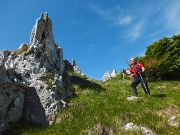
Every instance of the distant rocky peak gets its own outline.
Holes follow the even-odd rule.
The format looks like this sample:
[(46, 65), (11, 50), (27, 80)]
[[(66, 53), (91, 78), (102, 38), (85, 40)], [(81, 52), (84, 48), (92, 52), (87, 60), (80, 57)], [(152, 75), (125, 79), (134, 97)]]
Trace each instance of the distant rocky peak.
[(51, 20), (48, 16), (48, 13), (41, 13), (40, 18), (39, 17), (36, 21), (36, 23), (33, 28), (31, 33), (30, 42), (31, 45), (40, 44), (45, 44), (54, 43), (54, 38), (52, 32), (52, 24)]
[(108, 70), (103, 76), (102, 81), (104, 82), (111, 79), (116, 77), (117, 75), (118, 74), (116, 69), (114, 69), (111, 74)]
[(111, 74), (112, 79), (113, 78), (117, 76), (117, 71), (118, 70), (114, 69)]
[(82, 76), (86, 76), (78, 66), (75, 61), (76, 60), (72, 59), (72, 64), (67, 60), (64, 61), (65, 65), (65, 70), (67, 70), (67, 71), (71, 72), (82, 75)]
[(72, 64), (73, 66), (77, 65), (74, 59), (72, 59)]

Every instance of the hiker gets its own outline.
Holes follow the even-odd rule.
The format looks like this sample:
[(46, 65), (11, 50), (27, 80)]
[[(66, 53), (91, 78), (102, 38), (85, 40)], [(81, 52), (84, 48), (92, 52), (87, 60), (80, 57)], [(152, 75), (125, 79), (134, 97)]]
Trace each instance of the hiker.
[(150, 93), (146, 79), (145, 73), (143, 72), (145, 72), (145, 68), (143, 64), (141, 63), (137, 63), (135, 58), (131, 58), (130, 60), (131, 64), (129, 69), (125, 71), (124, 68), (122, 72), (127, 75), (131, 75), (135, 78), (134, 79), (131, 84), (132, 92), (135, 96), (138, 96), (138, 93), (136, 88), (139, 83), (141, 83), (143, 89), (146, 95), (150, 95)]

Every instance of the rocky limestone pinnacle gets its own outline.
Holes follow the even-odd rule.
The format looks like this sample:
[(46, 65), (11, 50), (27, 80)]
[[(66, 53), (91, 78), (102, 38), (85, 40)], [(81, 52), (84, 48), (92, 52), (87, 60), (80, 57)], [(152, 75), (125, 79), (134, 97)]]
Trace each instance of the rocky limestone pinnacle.
[(78, 66), (73, 58), (72, 61), (73, 72), (79, 74), (83, 76), (86, 76)]
[(30, 42), (30, 44), (34, 44), (34, 45), (36, 44), (47, 43), (51, 42), (54, 43), (54, 40), (52, 32), (52, 23), (50, 18), (48, 18), (48, 14), (47, 12), (45, 13), (41, 13), (40, 18), (37, 19), (33, 29), (31, 33)]
[(117, 72), (115, 68), (112, 72), (111, 74), (108, 70), (106, 73), (104, 73), (102, 80), (104, 82), (111, 79), (116, 77), (117, 76)]
[[(22, 117), (27, 120), (33, 122), (40, 124), (46, 125), (54, 123), (58, 112), (63, 108), (63, 104), (61, 102), (60, 95), (58, 95), (58, 89), (63, 89), (63, 82), (62, 78), (65, 64), (64, 64), (62, 47), (61, 49), (54, 41), (52, 30), (52, 24), (50, 18), (48, 17), (48, 13), (41, 13), (40, 17), (37, 19), (32, 31), (30, 38), (30, 44), (22, 43), (17, 51), (11, 51), (7, 50), (0, 53), (0, 82), (14, 84), (22, 86), (26, 89), (22, 94), (25, 98), (19, 98), (23, 104), (23, 106), (20, 111), (24, 113), (17, 113), (22, 115)], [(5, 117), (0, 123), (0, 130), (2, 124), (4, 130), (7, 124), (8, 126), (8, 121)], [(8, 113), (7, 110), (0, 110), (0, 113)], [(3, 97), (0, 91), (0, 98)], [(5, 104), (3, 101), (1, 104)]]
[[(40, 17), (37, 19), (30, 36), (30, 43), (21, 43), (17, 51), (13, 51), (7, 50), (0, 52), (0, 108), (0, 134), (7, 128), (10, 122), (16, 122), (21, 120), (22, 118), (28, 121), (44, 125), (50, 125), (54, 123), (56, 119), (57, 113), (64, 108), (66, 104), (65, 100), (73, 95), (73, 90), (65, 90), (64, 88), (63, 75), (65, 70), (78, 74), (85, 75), (79, 68), (74, 60), (72, 64), (68, 61), (63, 59), (63, 52), (62, 48), (57, 45), (54, 41), (52, 30), (52, 23), (49, 17), (48, 13), (41, 13)], [(60, 94), (59, 90), (64, 90)]]

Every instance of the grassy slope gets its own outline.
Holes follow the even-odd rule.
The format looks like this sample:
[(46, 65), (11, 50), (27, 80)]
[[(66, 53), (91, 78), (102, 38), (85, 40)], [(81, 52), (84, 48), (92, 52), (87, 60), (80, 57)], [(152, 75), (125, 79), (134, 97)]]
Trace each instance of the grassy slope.
[(16, 130), (20, 130), (18, 134), (24, 134), (31, 135), (29, 134), (44, 135), (66, 135), (95, 134), (100, 134), (103, 132), (108, 135), (109, 133), (121, 135), (128, 134), (140, 134), (142, 131), (124, 131), (123, 127), (129, 122), (133, 122), (135, 125), (147, 127), (157, 134), (164, 134), (173, 135), (180, 134), (180, 126), (172, 126), (168, 124), (168, 119), (173, 116), (177, 116), (174, 122), (180, 122), (180, 86), (179, 82), (149, 82), (149, 87), (151, 91), (152, 95), (150, 97), (146, 97), (140, 85), (138, 87), (139, 96), (142, 97), (135, 101), (127, 101), (127, 96), (130, 96), (131, 94), (130, 86), (131, 80), (125, 79), (124, 84), (122, 80), (120, 75), (112, 80), (103, 83), (101, 82), (92, 82), (88, 81), (81, 77), (77, 76), (73, 76), (70, 78), (74, 78), (74, 85), (76, 88), (76, 92), (77, 96), (69, 101), (69, 106), (59, 113), (56, 124), (52, 126), (48, 127), (41, 127), (33, 125), (25, 124)]

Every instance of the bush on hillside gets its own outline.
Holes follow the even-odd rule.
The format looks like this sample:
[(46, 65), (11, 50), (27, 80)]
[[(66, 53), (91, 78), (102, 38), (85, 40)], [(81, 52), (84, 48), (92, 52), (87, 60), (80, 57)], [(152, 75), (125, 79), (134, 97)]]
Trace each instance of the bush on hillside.
[(180, 39), (180, 33), (179, 35), (175, 35), (170, 38), (165, 37), (155, 42), (151, 45), (147, 47), (147, 49), (145, 53), (145, 56), (137, 58), (139, 59), (137, 60), (141, 62), (145, 65), (147, 73), (147, 77), (152, 80), (162, 79), (163, 80), (180, 80)]

